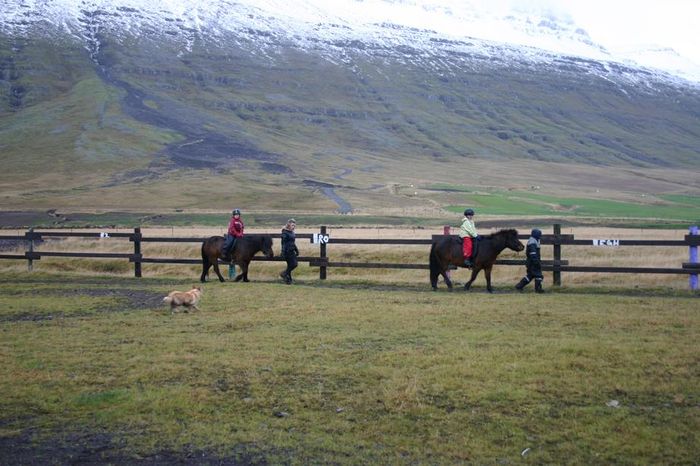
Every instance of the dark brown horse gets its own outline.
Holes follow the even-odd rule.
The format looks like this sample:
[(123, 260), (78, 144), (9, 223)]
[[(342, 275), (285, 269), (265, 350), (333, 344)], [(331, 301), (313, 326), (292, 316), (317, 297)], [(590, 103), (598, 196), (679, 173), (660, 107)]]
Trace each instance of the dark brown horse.
[[(272, 245), (272, 238), (268, 236), (258, 235), (247, 235), (237, 239), (232, 254), (232, 262), (240, 266), (242, 273), (235, 278), (236, 282), (242, 279), (244, 282), (248, 282), (248, 267), (250, 262), (255, 254), (261, 251), (266, 257), (271, 258), (274, 256)], [(225, 238), (221, 236), (213, 236), (203, 241), (201, 250), (203, 265), (203, 269), (200, 281), (205, 282), (209, 269), (213, 266), (216, 273), (220, 281), (224, 283), (224, 278), (221, 274), (219, 269), (218, 260), (221, 256), (221, 248)]]
[[(472, 269), (471, 279), (464, 285), (464, 289), (468, 290), (482, 268), (486, 278), (488, 292), (493, 292), (491, 284), (491, 271), (498, 255), (506, 248), (516, 251), (523, 251), (524, 245), (518, 240), (518, 232), (514, 229), (507, 229), (485, 236), (481, 236), (478, 242), (476, 256), (473, 261), (474, 265)], [(448, 291), (452, 291), (452, 283), (446, 273), (449, 266), (454, 265), (460, 267), (464, 267), (464, 260), (462, 250), (462, 239), (456, 236), (446, 236), (436, 240), (432, 243), (429, 260), (430, 266), (430, 279), (433, 290), (437, 290), (438, 275), (442, 275), (448, 288)]]

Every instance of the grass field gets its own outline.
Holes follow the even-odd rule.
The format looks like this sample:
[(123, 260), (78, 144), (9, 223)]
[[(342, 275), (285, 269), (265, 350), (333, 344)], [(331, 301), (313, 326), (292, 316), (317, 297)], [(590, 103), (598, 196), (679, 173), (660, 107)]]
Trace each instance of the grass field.
[[(692, 196), (676, 196), (672, 195), (662, 196), (651, 201), (641, 197), (638, 202), (628, 202), (589, 198), (558, 197), (530, 192), (509, 192), (495, 191), (488, 193), (465, 193), (463, 197), (481, 212), (493, 215), (556, 215), (564, 217), (584, 217), (652, 219), (672, 219), (693, 222), (700, 220), (700, 198)], [(445, 208), (457, 214), (463, 212), (466, 201), (458, 205)]]
[(700, 356), (697, 346), (700, 324), (696, 295), (679, 291), (574, 287), (540, 296), (529, 293), (431, 293), (424, 284), (385, 284), (371, 279), (324, 283), (303, 276), (293, 287), (265, 278), (254, 284), (208, 283), (200, 312), (170, 314), (159, 301), (172, 288), (187, 288), (193, 281), (181, 277), (135, 278), (78, 274), (0, 272), (0, 451), (7, 464), (65, 463), (80, 458), (89, 462), (133, 463), (154, 461), (198, 463), (349, 464), (559, 463), (692, 464), (698, 461), (700, 417)]
[[(282, 263), (252, 263), (250, 283), (206, 282), (201, 312), (171, 314), (160, 301), (171, 289), (186, 289), (197, 282), (200, 270), (197, 266), (144, 264), (144, 279), (132, 278), (133, 265), (123, 260), (91, 260), (47, 258), (35, 262), (31, 274), (23, 261), (2, 261), (0, 273), (0, 455), (7, 464), (67, 463), (79, 458), (97, 463), (302, 464), (431, 463), (555, 463), (692, 464), (698, 461), (700, 414), (700, 371), (698, 294), (687, 290), (687, 276), (564, 274), (562, 288), (551, 288), (551, 274), (545, 274), (547, 294), (515, 293), (512, 288), (523, 273), (521, 266), (494, 268), (495, 295), (486, 294), (480, 277), (471, 293), (430, 292), (426, 270), (329, 269), (328, 281), (319, 281), (317, 269), (301, 263), (292, 286), (283, 285), (277, 276)], [(564, 248), (564, 257), (577, 264), (677, 267), (687, 256), (687, 248)], [(426, 262), (426, 247), (348, 246), (330, 244), (332, 261)], [(571, 228), (563, 232), (585, 237), (678, 239), (686, 232), (630, 229)], [(80, 251), (131, 251), (129, 241), (73, 240), (45, 242), (38, 249)], [(423, 229), (330, 229), (331, 237), (427, 237), (434, 232)], [(143, 254), (153, 257), (198, 257), (198, 245), (144, 244)], [(221, 232), (212, 228), (146, 231), (146, 235), (204, 236)], [(318, 246), (299, 240), (302, 255), (316, 255)], [(459, 269), (452, 277), (463, 284), (467, 274)], [(543, 258), (551, 258), (551, 248), (543, 248)]]

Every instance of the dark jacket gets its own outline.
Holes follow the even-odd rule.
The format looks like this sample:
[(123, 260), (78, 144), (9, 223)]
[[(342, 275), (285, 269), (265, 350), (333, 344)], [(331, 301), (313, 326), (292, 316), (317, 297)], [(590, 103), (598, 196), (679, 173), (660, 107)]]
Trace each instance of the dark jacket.
[(529, 275), (538, 276), (542, 275), (541, 267), (540, 246), (540, 242), (536, 239), (531, 236), (528, 240), (526, 248), (526, 265), (527, 271)]
[(282, 229), (281, 237), (282, 251), (282, 256), (287, 256), (291, 255), (296, 257), (299, 253), (298, 249), (295, 243), (295, 232), (286, 229)]

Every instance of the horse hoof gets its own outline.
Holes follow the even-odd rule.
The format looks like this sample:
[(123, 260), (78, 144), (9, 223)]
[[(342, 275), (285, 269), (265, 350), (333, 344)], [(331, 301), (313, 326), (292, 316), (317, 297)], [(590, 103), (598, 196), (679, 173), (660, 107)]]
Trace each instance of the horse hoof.
[(432, 291), (436, 292), (438, 289), (437, 287), (432, 287)]

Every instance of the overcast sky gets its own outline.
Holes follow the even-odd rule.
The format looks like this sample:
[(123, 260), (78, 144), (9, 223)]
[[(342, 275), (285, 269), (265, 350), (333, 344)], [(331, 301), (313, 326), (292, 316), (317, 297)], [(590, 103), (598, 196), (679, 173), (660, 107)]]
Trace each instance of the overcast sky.
[[(554, 12), (570, 14), (574, 22), (587, 31), (593, 40), (607, 47), (625, 46), (644, 44), (654, 44), (671, 47), (680, 54), (691, 59), (700, 66), (700, 0), (506, 0), (511, 6), (525, 8), (534, 7), (551, 8)], [(492, 3), (486, 0), (485, 4)]]

